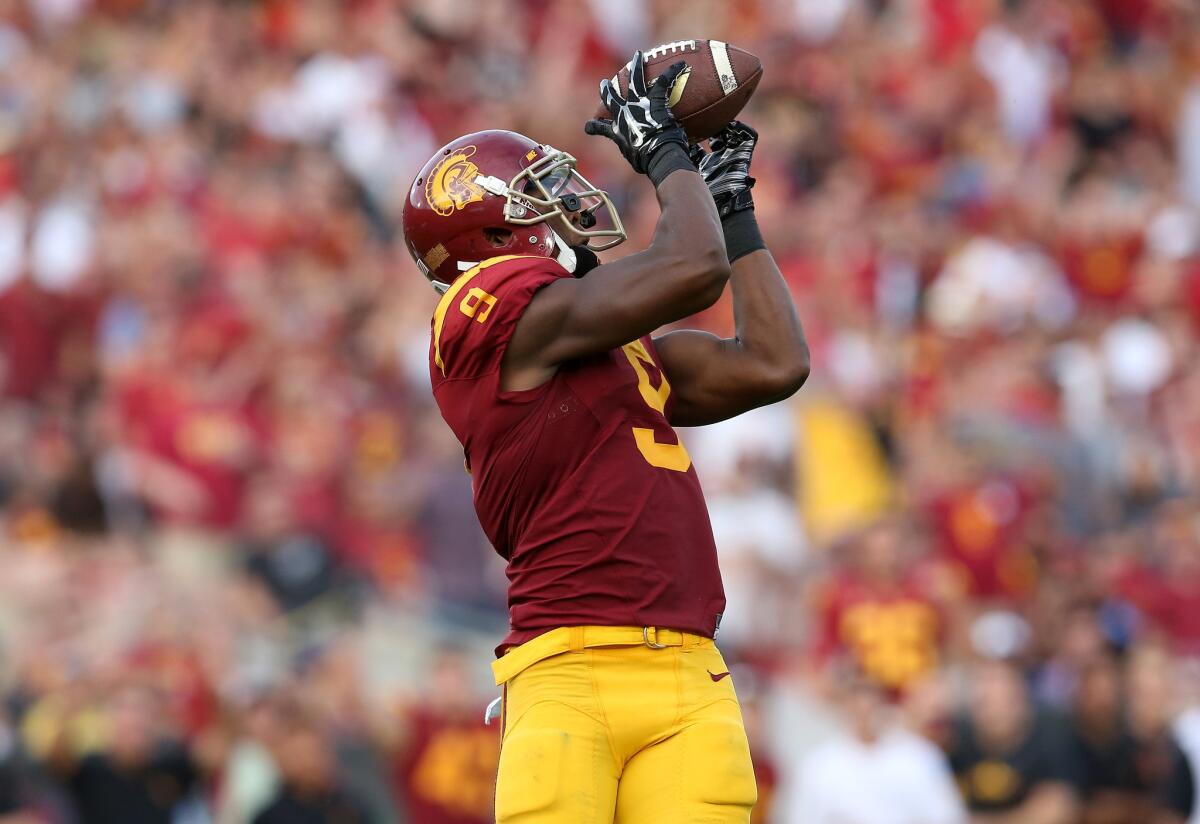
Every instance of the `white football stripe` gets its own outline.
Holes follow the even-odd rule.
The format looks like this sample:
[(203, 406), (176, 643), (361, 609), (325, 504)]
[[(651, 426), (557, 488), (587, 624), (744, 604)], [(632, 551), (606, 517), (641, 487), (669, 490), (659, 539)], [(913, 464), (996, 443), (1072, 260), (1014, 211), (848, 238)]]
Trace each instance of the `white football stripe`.
[(710, 40), (709, 45), (714, 66), (720, 81), (723, 93), (727, 95), (738, 87), (738, 82), (735, 76), (733, 68), (729, 59), (726, 43), (715, 40)]

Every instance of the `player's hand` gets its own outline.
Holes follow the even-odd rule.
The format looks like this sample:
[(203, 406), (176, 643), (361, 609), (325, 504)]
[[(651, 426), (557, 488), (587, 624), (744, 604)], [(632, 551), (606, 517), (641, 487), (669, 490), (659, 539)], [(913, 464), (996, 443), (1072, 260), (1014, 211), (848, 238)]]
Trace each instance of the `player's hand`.
[(752, 156), (759, 135), (752, 127), (734, 120), (710, 140), (710, 152), (706, 152), (698, 145), (692, 147), (690, 155), (711, 193), (721, 218), (735, 211), (754, 207), (749, 192), (755, 181), (749, 174)]
[(671, 112), (668, 102), (671, 87), (687, 65), (683, 61), (673, 64), (651, 83), (646, 85), (643, 54), (640, 50), (635, 53), (630, 65), (627, 98), (622, 98), (617, 87), (608, 78), (600, 82), (600, 97), (612, 116), (611, 120), (589, 120), (585, 125), (585, 132), (590, 135), (601, 135), (613, 140), (636, 171), (643, 174), (648, 172), (650, 159), (657, 150), (670, 143), (676, 143), (687, 149), (687, 137)]

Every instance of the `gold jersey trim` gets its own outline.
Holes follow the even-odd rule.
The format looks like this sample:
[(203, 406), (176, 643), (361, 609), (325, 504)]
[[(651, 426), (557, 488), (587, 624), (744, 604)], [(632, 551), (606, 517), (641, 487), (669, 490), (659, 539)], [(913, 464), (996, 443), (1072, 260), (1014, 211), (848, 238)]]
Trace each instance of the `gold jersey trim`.
[(432, 333), (434, 346), (435, 364), (445, 377), (445, 368), (440, 349), (440, 337), (447, 311), (465, 286), (469, 283), (483, 270), (503, 262), (520, 258), (543, 259), (535, 255), (503, 255), (483, 261), (466, 271), (456, 279), (440, 300), (433, 315), (433, 328)]

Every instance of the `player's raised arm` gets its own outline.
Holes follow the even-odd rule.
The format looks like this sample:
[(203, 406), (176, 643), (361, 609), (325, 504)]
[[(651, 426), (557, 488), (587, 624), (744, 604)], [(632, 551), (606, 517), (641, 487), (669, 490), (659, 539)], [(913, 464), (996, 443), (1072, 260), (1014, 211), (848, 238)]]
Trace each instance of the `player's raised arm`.
[(711, 142), (712, 153), (694, 150), (695, 159), (720, 213), (725, 240), (732, 269), (731, 281), (736, 332), (734, 338), (722, 339), (705, 332), (690, 330), (675, 331), (655, 340), (656, 347), (676, 397), (670, 423), (683, 426), (700, 425), (730, 418), (750, 409), (784, 399), (797, 392), (809, 373), (809, 354), (803, 331), (789, 290), (773, 258), (762, 239), (754, 217), (749, 168), (757, 134), (752, 128), (734, 121)]
[(529, 388), (547, 380), (561, 362), (618, 347), (709, 306), (718, 299), (730, 275), (720, 222), (712, 197), (688, 155), (686, 138), (666, 103), (673, 82), (686, 65), (678, 62), (646, 86), (642, 54), (638, 51), (631, 65), (628, 97), (623, 100), (609, 79), (601, 82), (601, 95), (613, 118), (588, 122), (587, 133), (603, 135), (614, 141), (637, 172), (646, 174), (654, 183), (661, 210), (651, 245), (644, 251), (598, 267), (582, 279), (561, 279), (540, 290), (527, 307), (507, 348), (504, 363), (504, 384), (507, 389)]

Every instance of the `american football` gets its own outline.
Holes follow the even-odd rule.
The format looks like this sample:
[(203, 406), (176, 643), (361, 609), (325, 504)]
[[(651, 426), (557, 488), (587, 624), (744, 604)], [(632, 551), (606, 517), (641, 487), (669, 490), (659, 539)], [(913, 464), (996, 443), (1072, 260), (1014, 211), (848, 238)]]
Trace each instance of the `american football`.
[[(695, 142), (709, 138), (737, 116), (753, 94), (763, 74), (761, 61), (754, 54), (719, 40), (693, 39), (665, 43), (644, 52), (647, 81), (652, 80), (668, 67), (682, 59), (689, 66), (673, 85), (669, 102), (673, 112), (690, 139)], [(612, 79), (623, 95), (627, 93), (629, 68), (627, 63)], [(608, 111), (601, 106), (596, 117), (609, 117)]]

